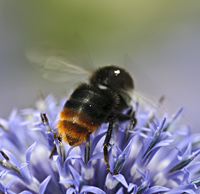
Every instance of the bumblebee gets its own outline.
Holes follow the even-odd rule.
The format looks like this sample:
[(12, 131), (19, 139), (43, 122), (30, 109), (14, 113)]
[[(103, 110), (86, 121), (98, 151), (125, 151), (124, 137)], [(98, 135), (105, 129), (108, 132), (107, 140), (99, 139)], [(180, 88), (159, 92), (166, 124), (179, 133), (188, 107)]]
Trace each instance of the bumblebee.
[(133, 81), (131, 77), (128, 72), (123, 69), (116, 66), (108, 66), (98, 69), (90, 78), (88, 84), (84, 83), (80, 84), (74, 91), (70, 97), (65, 104), (62, 111), (60, 113), (59, 120), (56, 127), (58, 130), (58, 136), (59, 136), (70, 145), (73, 146), (79, 145), (84, 143), (89, 135), (100, 127), (101, 124), (107, 121), (112, 117), (117, 117), (118, 114), (121, 114), (122, 110), (128, 107), (129, 103), (127, 100), (129, 97), (124, 91), (128, 90), (133, 89)]
[[(75, 89), (65, 104), (59, 115), (59, 119), (56, 126), (58, 138), (73, 146), (81, 145), (85, 143), (93, 132), (99, 128), (104, 122), (109, 122), (107, 133), (103, 146), (104, 160), (108, 170), (112, 174), (116, 174), (110, 171), (108, 152), (108, 148), (112, 133), (113, 124), (118, 120), (121, 121), (130, 119), (130, 115), (123, 114), (123, 110), (129, 107), (131, 99), (131, 94), (134, 88), (134, 82), (130, 74), (124, 69), (117, 66), (112, 65), (99, 68), (91, 73), (87, 82), (79, 84)], [(40, 60), (35, 60), (29, 52), (29, 59), (34, 62), (37, 62), (42, 70), (44, 77), (48, 79), (56, 79), (56, 81), (66, 81), (69, 75), (78, 74), (83, 74), (88, 73), (87, 68), (71, 64), (69, 60), (65, 59), (59, 55), (54, 55), (50, 56), (46, 59), (39, 57)], [(86, 158), (89, 153), (89, 147), (85, 151)], [(88, 159), (85, 160), (87, 164)]]

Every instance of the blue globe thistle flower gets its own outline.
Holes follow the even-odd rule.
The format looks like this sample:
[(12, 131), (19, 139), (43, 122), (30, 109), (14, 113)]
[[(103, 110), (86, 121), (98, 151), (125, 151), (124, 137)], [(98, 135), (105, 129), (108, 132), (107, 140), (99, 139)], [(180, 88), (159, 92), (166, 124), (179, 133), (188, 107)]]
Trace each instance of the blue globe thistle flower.
[(188, 126), (179, 124), (178, 119), (182, 113), (182, 108), (172, 117), (167, 115), (159, 120), (156, 112), (146, 107), (140, 108), (137, 104), (133, 104), (137, 120), (137, 124), (135, 127), (132, 120), (114, 125), (115, 131), (109, 149), (109, 164), (112, 172), (120, 172), (113, 175), (107, 171), (103, 156), (103, 149), (102, 147), (108, 127), (106, 122), (96, 131), (90, 137), (91, 141), (90, 154), (86, 165), (84, 161), (85, 144), (77, 147), (72, 147), (64, 143), (60, 142), (56, 136), (55, 126), (57, 121), (57, 117), (65, 101), (62, 98), (59, 103), (51, 94), (45, 99), (38, 100), (35, 109), (13, 110), (8, 119), (0, 119), (0, 193), (40, 194), (63, 193), (71, 194), (86, 193), (110, 194), (113, 193), (119, 194), (124, 193), (142, 194), (165, 193), (169, 194), (188, 193), (200, 193), (199, 187), (200, 185), (200, 153), (200, 134), (191, 134)]

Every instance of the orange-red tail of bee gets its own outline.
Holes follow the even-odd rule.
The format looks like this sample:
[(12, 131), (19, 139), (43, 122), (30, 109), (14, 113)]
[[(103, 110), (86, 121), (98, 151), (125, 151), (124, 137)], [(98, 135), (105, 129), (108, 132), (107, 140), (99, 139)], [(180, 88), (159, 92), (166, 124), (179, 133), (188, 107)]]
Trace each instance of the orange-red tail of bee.
[(89, 135), (94, 131), (100, 126), (100, 123), (91, 118), (85, 113), (81, 111), (76, 110), (76, 109), (69, 108), (65, 108), (60, 112), (59, 119), (59, 120), (57, 124), (58, 134), (62, 139), (63, 140), (72, 146), (72, 145), (76, 146), (84, 143), (88, 135)]

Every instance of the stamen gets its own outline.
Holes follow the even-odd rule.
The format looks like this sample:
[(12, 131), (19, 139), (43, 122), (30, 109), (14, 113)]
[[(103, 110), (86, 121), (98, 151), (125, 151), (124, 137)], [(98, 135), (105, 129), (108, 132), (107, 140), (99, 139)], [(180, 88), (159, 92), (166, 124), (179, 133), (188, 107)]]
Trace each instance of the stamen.
[(84, 161), (86, 165), (87, 165), (87, 164), (90, 159), (90, 155), (91, 151), (90, 152), (91, 146), (90, 136), (89, 134), (86, 140), (85, 146), (84, 157)]
[(1, 151), (0, 152), (5, 159), (8, 160), (9, 160), (9, 157), (4, 153), (6, 152)]
[(200, 150), (199, 150), (195, 152), (185, 158), (170, 170), (169, 173), (172, 173), (173, 172), (181, 169), (188, 165), (198, 154), (199, 156)]
[(18, 166), (16, 166), (12, 163), (6, 160), (7, 159), (3, 160), (0, 159), (0, 165), (1, 165), (5, 168), (12, 171), (17, 173), (18, 174), (22, 177), (22, 176), (19, 169), (16, 167)]
[(121, 155), (120, 155), (117, 160), (114, 167), (114, 173), (118, 174), (120, 170), (121, 170), (123, 165), (125, 161), (125, 155), (124, 157)]
[(40, 114), (41, 118), (41, 119), (43, 123), (46, 127), (47, 131), (46, 129), (47, 132), (52, 132), (52, 130), (49, 124), (48, 117), (47, 119), (46, 113), (42, 113)]
[(9, 132), (8, 126), (6, 125), (7, 124), (1, 121), (0, 124), (0, 128), (2, 128), (5, 132)]

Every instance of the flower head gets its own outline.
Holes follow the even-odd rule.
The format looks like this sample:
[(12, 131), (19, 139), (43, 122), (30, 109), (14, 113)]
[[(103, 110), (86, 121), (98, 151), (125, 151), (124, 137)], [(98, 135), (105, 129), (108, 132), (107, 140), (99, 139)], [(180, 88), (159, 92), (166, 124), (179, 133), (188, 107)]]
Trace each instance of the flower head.
[(91, 142), (90, 149), (90, 154), (85, 164), (85, 144), (80, 146), (72, 147), (67, 144), (60, 141), (57, 137), (55, 128), (58, 114), (62, 108), (64, 100), (58, 102), (53, 95), (49, 95), (46, 99), (37, 101), (35, 109), (18, 110), (14, 109), (8, 119), (0, 119), (0, 193), (21, 193), (25, 194), (46, 193), (70, 193), (97, 193), (101, 194), (110, 193), (130, 193), (137, 194), (166, 193), (170, 194), (177, 193), (198, 193), (200, 182), (199, 160), (200, 156), (200, 134), (191, 134), (188, 126), (179, 124), (177, 121), (182, 112), (181, 108), (173, 117), (167, 116), (158, 119), (155, 111), (146, 107), (143, 109), (134, 104), (135, 112), (137, 123), (135, 127), (133, 120), (114, 124), (114, 133), (108, 149), (110, 170), (116, 173), (113, 175), (109, 173), (104, 162), (103, 149), (103, 144), (108, 127), (108, 123), (103, 123), (100, 128), (93, 133), (90, 137)]

